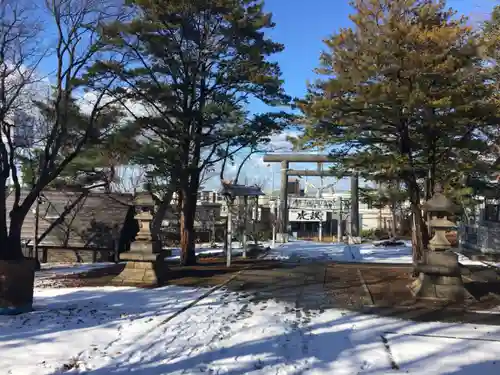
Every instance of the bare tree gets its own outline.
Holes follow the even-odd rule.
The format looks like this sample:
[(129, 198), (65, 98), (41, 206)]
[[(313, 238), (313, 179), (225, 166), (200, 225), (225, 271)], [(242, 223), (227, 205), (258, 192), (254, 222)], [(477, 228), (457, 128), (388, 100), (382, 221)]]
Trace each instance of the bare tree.
[(217, 175), (215, 168), (212, 166), (206, 166), (202, 171), (200, 175), (200, 190), (204, 189), (207, 183)]
[(144, 189), (146, 182), (146, 170), (142, 166), (132, 165), (122, 165), (117, 168), (115, 181), (112, 182), (111, 186), (111, 190), (115, 192), (126, 193), (131, 193), (135, 195), (140, 191)]
[(13, 169), (13, 179), (17, 179), (16, 169), (14, 161), (14, 144), (13, 137), (15, 117), (22, 109), (26, 109), (26, 96), (30, 91), (30, 87), (35, 81), (35, 71), (40, 62), (43, 55), (40, 51), (37, 40), (41, 30), (41, 25), (35, 17), (37, 9), (27, 1), (7, 0), (0, 0), (0, 135), (0, 181), (5, 188), (0, 189), (0, 240), (1, 248), (5, 245), (8, 237), (7, 224), (7, 211), (5, 205), (1, 203), (6, 201), (8, 194), (14, 191), (6, 185), (11, 185), (9, 178)]
[[(87, 85), (86, 78), (87, 69), (98, 55), (101, 47), (97, 31), (98, 25), (117, 17), (116, 8), (110, 4), (89, 0), (47, 0), (45, 4), (56, 32), (51, 58), (55, 68), (53, 76), (51, 96), (49, 100), (36, 99), (36, 107), (39, 112), (41, 126), (31, 130), (38, 138), (38, 171), (31, 187), (25, 196), (21, 196), (21, 184), (17, 166), (18, 156), (25, 151), (17, 144), (14, 131), (15, 125), (10, 120), (14, 106), (34, 74), (37, 64), (36, 59), (30, 74), (24, 76), (11, 93), (9, 100), (5, 88), (9, 75), (6, 77), (6, 67), (12, 66), (11, 59), (4, 57), (0, 58), (4, 66), (3, 75), (0, 71), (1, 118), (2, 124), (2, 139), (0, 143), (0, 178), (5, 185), (10, 176), (14, 187), (14, 199), (9, 215), (10, 223), (7, 231), (7, 210), (5, 189), (1, 189), (0, 206), (0, 259), (16, 259), (22, 257), (21, 246), (21, 229), (27, 213), (44, 188), (58, 177), (61, 173), (88, 145), (97, 143), (107, 133), (120, 112), (106, 96), (113, 83), (113, 78), (92, 83), (100, 89), (93, 94), (81, 96), (83, 88)], [(20, 56), (15, 64), (17, 72), (27, 71), (24, 63), (34, 53), (27, 47), (40, 40), (35, 35), (23, 29), (26, 19), (20, 18), (19, 12), (11, 11), (14, 25), (19, 25), (17, 29), (11, 26), (9, 36), (15, 31), (12, 37), (2, 37), (0, 51), (18, 51), (16, 56)]]

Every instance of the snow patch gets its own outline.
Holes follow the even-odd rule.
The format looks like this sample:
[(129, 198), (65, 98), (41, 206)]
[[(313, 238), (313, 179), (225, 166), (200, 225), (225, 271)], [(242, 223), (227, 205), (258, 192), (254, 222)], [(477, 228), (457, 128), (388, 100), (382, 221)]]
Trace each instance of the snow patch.
[[(371, 243), (349, 245), (342, 243), (319, 243), (307, 241), (297, 241), (284, 244), (276, 248), (272, 249), (266, 258), (270, 259), (296, 261), (330, 261), (353, 262), (384, 263), (412, 264), (412, 254), (411, 241), (404, 241), (404, 246), (376, 246)], [(484, 266), (485, 262), (474, 261), (462, 254), (458, 253), (459, 262), (465, 265), (480, 265)], [(500, 267), (500, 264), (487, 263), (493, 266)]]

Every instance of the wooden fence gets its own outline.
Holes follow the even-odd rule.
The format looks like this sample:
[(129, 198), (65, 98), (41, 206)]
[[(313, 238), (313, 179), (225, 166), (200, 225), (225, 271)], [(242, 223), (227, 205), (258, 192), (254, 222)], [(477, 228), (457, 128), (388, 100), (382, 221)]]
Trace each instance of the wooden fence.
[[(38, 260), (42, 263), (86, 263), (109, 262), (119, 262), (119, 255), (118, 248), (115, 250), (96, 248), (68, 247), (46, 246), (38, 246)], [(35, 252), (32, 245), (24, 246), (23, 253), (25, 257), (31, 258), (35, 258)]]

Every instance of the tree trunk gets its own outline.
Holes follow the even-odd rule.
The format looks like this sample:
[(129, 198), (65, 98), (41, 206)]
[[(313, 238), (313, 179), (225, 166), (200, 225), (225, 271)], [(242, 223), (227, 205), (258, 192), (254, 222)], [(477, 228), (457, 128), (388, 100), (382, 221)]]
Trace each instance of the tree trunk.
[(391, 208), (392, 222), (392, 227), (391, 229), (392, 233), (392, 237), (394, 237), (394, 239), (397, 235), (397, 219), (396, 206), (395, 208), (392, 204), (390, 210)]
[(173, 194), (173, 190), (167, 192), (163, 200), (158, 207), (154, 215), (151, 225), (151, 234), (153, 242), (153, 253), (160, 253), (163, 248), (163, 245), (161, 235), (161, 231), (162, 223), (168, 210), (170, 207), (171, 201)]
[(429, 241), (429, 234), (424, 220), (422, 216), (420, 205), (420, 189), (415, 179), (411, 178), (408, 182), (408, 189), (410, 198), (412, 217), (413, 228), (412, 229), (413, 261), (414, 265), (423, 260), (425, 251)]
[(194, 222), (196, 209), (196, 205), (193, 205), (187, 198), (183, 205), (181, 213), (181, 223), (180, 227), (181, 233), (181, 265), (185, 266), (192, 265), (196, 264), (195, 243)]
[(5, 183), (1, 184), (1, 179), (0, 184), (1, 185), (0, 192), (0, 260), (8, 258), (9, 248), (7, 245), (7, 239), (8, 235), (7, 228), (7, 214), (6, 203), (7, 195)]
[(413, 233), (412, 239), (413, 245), (413, 263), (416, 264), (424, 259), (425, 249), (427, 248), (429, 237), (426, 225), (421, 213), (420, 205), (416, 205), (412, 203)]
[(21, 239), (22, 226), (25, 218), (25, 215), (18, 211), (12, 211), (10, 215), (11, 217), (9, 229), (9, 233), (7, 241), (7, 245), (8, 251), (5, 255), (4, 259), (11, 260), (21, 259), (24, 257), (22, 252)]
[(182, 201), (180, 230), (181, 232), (181, 265), (185, 266), (196, 264), (195, 243), (195, 237), (194, 226), (196, 210), (198, 185), (199, 185), (199, 177), (200, 173), (198, 169), (185, 176), (185, 180), (181, 182), (181, 189)]

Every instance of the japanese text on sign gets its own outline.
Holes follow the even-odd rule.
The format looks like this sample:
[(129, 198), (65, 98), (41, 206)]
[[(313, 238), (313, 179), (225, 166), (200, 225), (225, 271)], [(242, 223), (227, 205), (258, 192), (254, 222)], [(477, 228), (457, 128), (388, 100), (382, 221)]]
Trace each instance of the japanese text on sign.
[(322, 221), (322, 222), (326, 221), (327, 215), (325, 211), (315, 210), (307, 210), (293, 209), (289, 209), (289, 222), (318, 222)]
[(302, 209), (315, 210), (325, 210), (329, 211), (333, 210), (336, 206), (336, 201), (332, 199), (304, 198), (289, 198), (288, 205), (291, 209)]

